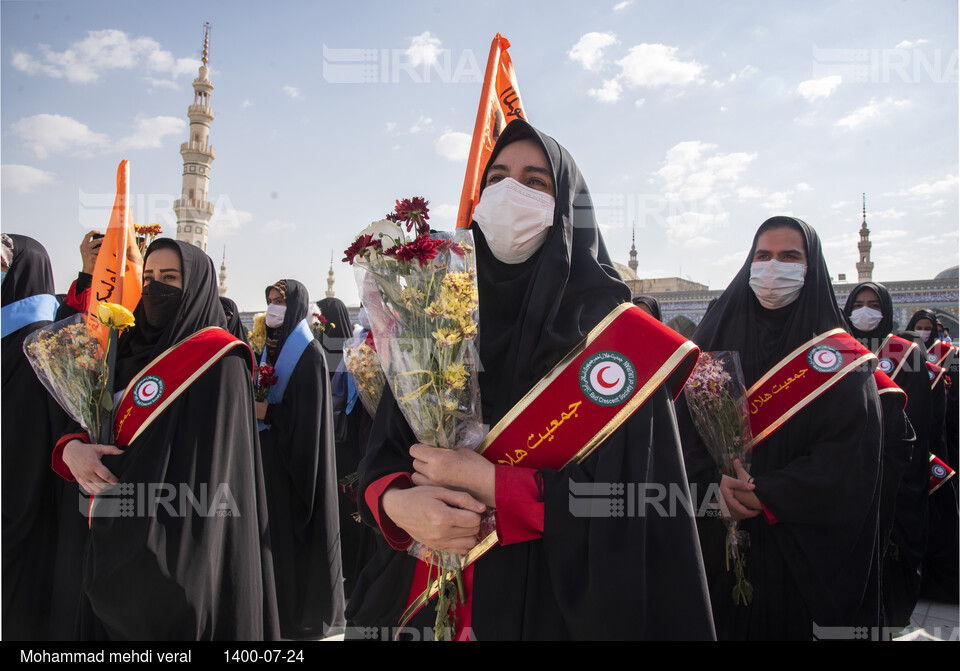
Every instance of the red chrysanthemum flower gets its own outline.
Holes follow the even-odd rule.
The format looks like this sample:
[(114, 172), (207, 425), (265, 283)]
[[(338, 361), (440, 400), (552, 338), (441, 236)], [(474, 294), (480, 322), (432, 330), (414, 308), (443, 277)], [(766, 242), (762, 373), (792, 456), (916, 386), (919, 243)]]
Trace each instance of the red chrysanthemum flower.
[(368, 248), (382, 249), (382, 245), (380, 240), (374, 240), (372, 235), (369, 234), (358, 237), (344, 252), (345, 255), (342, 261), (347, 262), (352, 265), (356, 256), (361, 255), (365, 255)]
[(430, 203), (421, 197), (415, 197), (411, 199), (396, 200), (395, 213), (396, 218), (391, 218), (391, 220), (400, 223), (405, 223), (408, 233), (416, 226), (418, 235), (425, 235), (429, 233), (429, 226), (426, 222), (429, 218), (427, 205)]

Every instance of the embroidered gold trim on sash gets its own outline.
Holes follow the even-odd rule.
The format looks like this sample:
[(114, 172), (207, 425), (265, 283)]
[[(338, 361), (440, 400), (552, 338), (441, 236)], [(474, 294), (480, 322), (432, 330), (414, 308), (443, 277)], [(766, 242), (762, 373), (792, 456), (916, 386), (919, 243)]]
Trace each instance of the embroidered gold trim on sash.
[[(818, 398), (824, 392), (835, 384), (848, 373), (870, 360), (876, 358), (873, 353), (867, 351), (835, 372), (819, 386), (808, 393), (798, 402), (792, 405), (774, 421), (769, 424), (746, 445), (746, 450), (752, 449), (779, 429), (801, 410)], [(837, 328), (815, 337), (794, 350), (784, 358), (746, 391), (748, 399), (767, 382), (777, 375), (785, 365), (790, 363), (804, 352), (808, 351), (825, 340), (841, 334), (848, 335), (844, 329)]]

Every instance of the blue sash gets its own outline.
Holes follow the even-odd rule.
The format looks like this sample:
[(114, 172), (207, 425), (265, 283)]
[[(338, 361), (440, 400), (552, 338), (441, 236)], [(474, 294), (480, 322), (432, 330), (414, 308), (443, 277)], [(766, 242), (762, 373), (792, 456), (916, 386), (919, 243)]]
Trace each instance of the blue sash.
[[(309, 344), (315, 338), (305, 318), (295, 327), (286, 340), (274, 366), (278, 382), (268, 391), (267, 400), (268, 404), (278, 404), (282, 401), (286, 387), (295, 368), (303, 352)], [(265, 424), (262, 420), (258, 420), (258, 430), (263, 431), (271, 428), (271, 425)], [(266, 356), (267, 348), (265, 346), (259, 363), (263, 366)]]
[(55, 296), (47, 294), (41, 294), (28, 297), (7, 305), (0, 309), (0, 337), (5, 337), (30, 324), (42, 321), (54, 322), (59, 305)]

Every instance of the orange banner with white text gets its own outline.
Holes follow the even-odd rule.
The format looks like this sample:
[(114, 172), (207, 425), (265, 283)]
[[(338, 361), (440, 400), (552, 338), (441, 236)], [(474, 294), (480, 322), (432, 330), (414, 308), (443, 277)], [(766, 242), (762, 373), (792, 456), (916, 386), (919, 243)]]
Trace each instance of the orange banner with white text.
[(108, 227), (105, 232), (93, 274), (86, 324), (91, 333), (96, 333), (105, 347), (109, 330), (99, 321), (97, 314), (101, 301), (122, 305), (132, 312), (140, 301), (142, 281), (143, 262), (136, 240), (129, 204), (129, 168), (127, 160), (122, 160), (118, 167), (116, 183), (116, 195)]
[(526, 119), (521, 102), (516, 78), (511, 59), (507, 51), (511, 43), (498, 32), (490, 48), (463, 187), (457, 219), (457, 228), (469, 228), (473, 211), (479, 195), (482, 175), (493, 148), (503, 129), (509, 123), (518, 118)]

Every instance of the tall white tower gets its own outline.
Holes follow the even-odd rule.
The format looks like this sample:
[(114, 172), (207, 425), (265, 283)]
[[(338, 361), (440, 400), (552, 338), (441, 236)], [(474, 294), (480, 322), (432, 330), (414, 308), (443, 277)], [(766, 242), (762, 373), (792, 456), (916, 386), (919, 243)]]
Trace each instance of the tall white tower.
[(181, 198), (175, 201), (173, 206), (177, 219), (177, 239), (194, 244), (206, 252), (209, 223), (214, 211), (214, 205), (208, 202), (210, 167), (216, 155), (215, 149), (209, 144), (209, 131), (214, 115), (210, 102), (210, 94), (214, 87), (208, 78), (208, 61), (210, 24), (204, 23), (204, 43), (202, 61), (198, 76), (193, 83), (195, 94), (193, 104), (188, 107), (188, 117), (190, 121), (188, 142), (182, 143), (180, 151), (183, 158), (183, 166)]
[(856, 264), (858, 275), (858, 282), (862, 283), (872, 281), (872, 272), (875, 264), (870, 260), (870, 252), (872, 245), (869, 239), (869, 230), (867, 226), (865, 210), (865, 193), (863, 196), (863, 220), (860, 232), (860, 241), (858, 244), (858, 252), (859, 260)]

